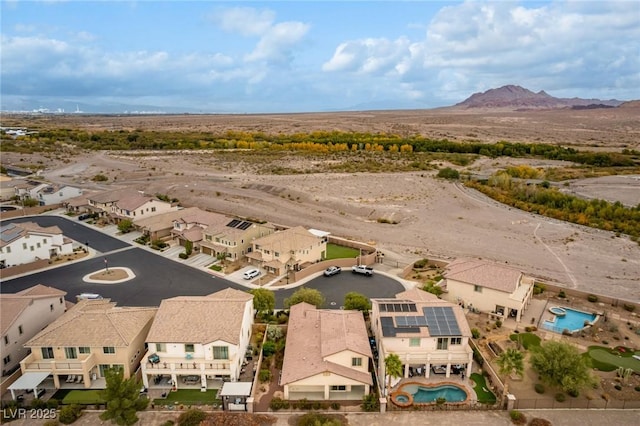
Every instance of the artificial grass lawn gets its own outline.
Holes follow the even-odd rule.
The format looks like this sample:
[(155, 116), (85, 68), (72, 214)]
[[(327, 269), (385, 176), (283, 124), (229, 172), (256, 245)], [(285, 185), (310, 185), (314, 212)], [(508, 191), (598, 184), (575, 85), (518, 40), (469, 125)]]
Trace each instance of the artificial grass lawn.
[(510, 334), (510, 340), (517, 342), (519, 340), (525, 349), (528, 350), (531, 348), (540, 346), (541, 338), (533, 333), (521, 333), (517, 334)]
[(202, 392), (198, 389), (183, 389), (172, 392), (169, 392), (166, 398), (154, 399), (153, 403), (157, 405), (174, 405), (178, 404), (195, 405), (206, 405), (220, 402), (216, 398), (217, 394), (217, 390), (207, 390), (206, 392)]
[(640, 374), (640, 361), (632, 357), (635, 354), (640, 355), (640, 351), (633, 351), (633, 349), (627, 348), (625, 352), (620, 352), (607, 347), (597, 346), (590, 346), (587, 351), (588, 356), (592, 367), (602, 371), (611, 371), (616, 370), (618, 367), (629, 368)]
[(327, 243), (326, 260), (346, 258), (354, 258), (360, 255), (359, 250), (352, 248), (338, 245), (330, 243)]
[(106, 402), (101, 398), (98, 390), (86, 390), (65, 389), (59, 390), (51, 397), (57, 400), (64, 404), (78, 404), (82, 405), (103, 404)]
[(477, 373), (472, 373), (470, 377), (475, 384), (474, 386), (474, 390), (478, 398), (478, 403), (489, 404), (496, 404), (496, 396), (487, 388), (484, 376)]

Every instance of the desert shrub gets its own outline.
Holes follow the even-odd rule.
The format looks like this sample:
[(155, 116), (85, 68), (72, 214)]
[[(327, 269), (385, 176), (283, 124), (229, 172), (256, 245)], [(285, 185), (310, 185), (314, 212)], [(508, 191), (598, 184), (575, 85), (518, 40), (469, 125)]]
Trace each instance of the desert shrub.
[(58, 400), (53, 398), (50, 398), (46, 403), (47, 408), (58, 408), (59, 404), (60, 405)]
[(266, 331), (268, 340), (275, 341), (276, 341), (280, 340), (283, 336), (284, 335), (281, 327), (278, 327), (273, 325), (269, 325)]
[(566, 298), (566, 292), (565, 294), (564, 290), (561, 290), (558, 295), (559, 298)]
[(566, 392), (572, 397), (575, 398), (579, 396), (579, 391), (575, 389), (571, 389)]
[(188, 259), (189, 256), (185, 252), (181, 252), (180, 254), (179, 252), (179, 258), (182, 259)]
[(555, 395), (555, 400), (558, 402), (564, 402), (566, 400), (566, 396), (565, 394), (560, 392)]
[(197, 409), (189, 409), (181, 414), (178, 419), (179, 426), (197, 426), (206, 419), (207, 415), (204, 411)]
[(587, 300), (592, 303), (594, 303), (598, 301), (598, 297), (596, 295), (590, 294), (587, 296)]
[(82, 415), (82, 411), (81, 406), (74, 404), (68, 405), (63, 406), (58, 413), (58, 419), (61, 423), (66, 424), (72, 424)]
[(47, 403), (41, 399), (37, 398), (38, 399), (33, 399), (30, 404), (30, 408), (33, 409), (43, 409), (47, 407)]
[(259, 373), (259, 380), (262, 382), (269, 382), (271, 378), (271, 374), (270, 370), (266, 369), (261, 369)]
[(475, 347), (473, 350), (473, 359), (477, 362), (480, 367), (482, 367), (484, 360), (479, 352)]
[(442, 404), (446, 403), (446, 398), (442, 397), (438, 397), (436, 400), (436, 404), (439, 405), (444, 405)]
[(320, 410), (322, 408), (322, 404), (318, 401), (314, 401), (312, 404), (312, 409), (315, 410)]
[(284, 404), (285, 402), (283, 399), (276, 397), (272, 399), (270, 403), (270, 408), (275, 411), (277, 411), (283, 408), (284, 408)]
[(526, 416), (521, 412), (517, 410), (511, 410), (509, 413), (511, 421), (515, 424), (517, 424), (521, 425), (526, 423)]
[(449, 167), (447, 167), (442, 169), (438, 171), (437, 177), (446, 179), (455, 180), (459, 179), (460, 175), (458, 171)]
[[(330, 405), (333, 410), (339, 410), (340, 408), (340, 403), (336, 402), (332, 402), (331, 405)], [(640, 390), (640, 385), (639, 387), (638, 386), (636, 390)]]
[(633, 312), (635, 310), (635, 306), (634, 305), (625, 303), (624, 305), (623, 303), (623, 307), (626, 311), (630, 312)]
[(536, 295), (542, 294), (545, 291), (546, 287), (544, 284), (540, 283), (535, 283), (534, 285), (533, 294)]
[(92, 179), (93, 181), (98, 182), (103, 182), (108, 180), (108, 177), (102, 174), (96, 174)]
[(379, 402), (378, 398), (376, 394), (370, 393), (372, 394), (365, 395), (363, 398), (361, 406), (364, 412), (375, 412), (379, 411)]
[(429, 260), (425, 258), (419, 260), (414, 263), (413, 268), (418, 269), (423, 269), (428, 264)]
[(502, 321), (500, 320), (496, 320), (495, 324), (496, 328), (501, 328), (502, 324)]
[(478, 339), (480, 336), (480, 331), (476, 328), (472, 328), (471, 330), (472, 336), (474, 339)]
[(539, 383), (536, 383), (534, 387), (537, 394), (542, 394), (545, 392), (545, 388), (543, 384)]
[(529, 426), (552, 426), (552, 424), (549, 420), (541, 418), (534, 418), (529, 422)]

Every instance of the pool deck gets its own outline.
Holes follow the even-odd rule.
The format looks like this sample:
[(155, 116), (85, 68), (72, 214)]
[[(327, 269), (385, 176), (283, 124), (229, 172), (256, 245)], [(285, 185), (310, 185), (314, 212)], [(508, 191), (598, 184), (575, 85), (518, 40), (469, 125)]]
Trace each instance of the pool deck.
[(448, 378), (438, 376), (434, 374), (427, 378), (420, 376), (416, 376), (409, 378), (403, 378), (391, 389), (391, 393), (397, 392), (404, 384), (415, 384), (429, 386), (445, 385), (449, 384), (458, 386), (462, 388), (466, 391), (468, 396), (467, 400), (460, 403), (473, 403), (477, 402), (477, 396), (474, 390), (472, 381), (467, 377), (461, 379), (459, 375), (452, 375)]

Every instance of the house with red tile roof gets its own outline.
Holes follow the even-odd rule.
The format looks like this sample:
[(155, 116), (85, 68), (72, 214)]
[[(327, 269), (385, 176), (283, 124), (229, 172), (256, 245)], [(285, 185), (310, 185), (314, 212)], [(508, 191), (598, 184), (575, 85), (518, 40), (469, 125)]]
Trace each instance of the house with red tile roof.
[(497, 318), (513, 318), (519, 322), (524, 312), (531, 302), (534, 284), (534, 278), (525, 276), (523, 272), (510, 266), (484, 260), (462, 258), (450, 263), (443, 274), (444, 279), (438, 284), (446, 291), (441, 297), (451, 302), (467, 307), (471, 307), (482, 312), (491, 313)]
[(363, 396), (369, 394), (373, 383), (369, 368), (372, 355), (365, 323), (362, 312), (343, 310), (320, 310), (309, 304), (302, 302), (291, 307), (287, 335), (287, 339), (280, 383), (284, 388), (284, 399), (333, 400), (361, 400)]

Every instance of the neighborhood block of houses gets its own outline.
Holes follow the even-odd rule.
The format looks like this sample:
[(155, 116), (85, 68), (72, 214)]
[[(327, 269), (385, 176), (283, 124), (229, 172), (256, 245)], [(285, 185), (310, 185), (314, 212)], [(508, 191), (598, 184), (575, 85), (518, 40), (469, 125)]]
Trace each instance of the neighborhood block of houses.
[(4, 225), (0, 225), (0, 264), (2, 268), (28, 263), (34, 262), (41, 259), (48, 259), (58, 256), (73, 253), (73, 248), (72, 241), (64, 236), (58, 226), (42, 227), (33, 222), (24, 222), (22, 223), (11, 223)]

